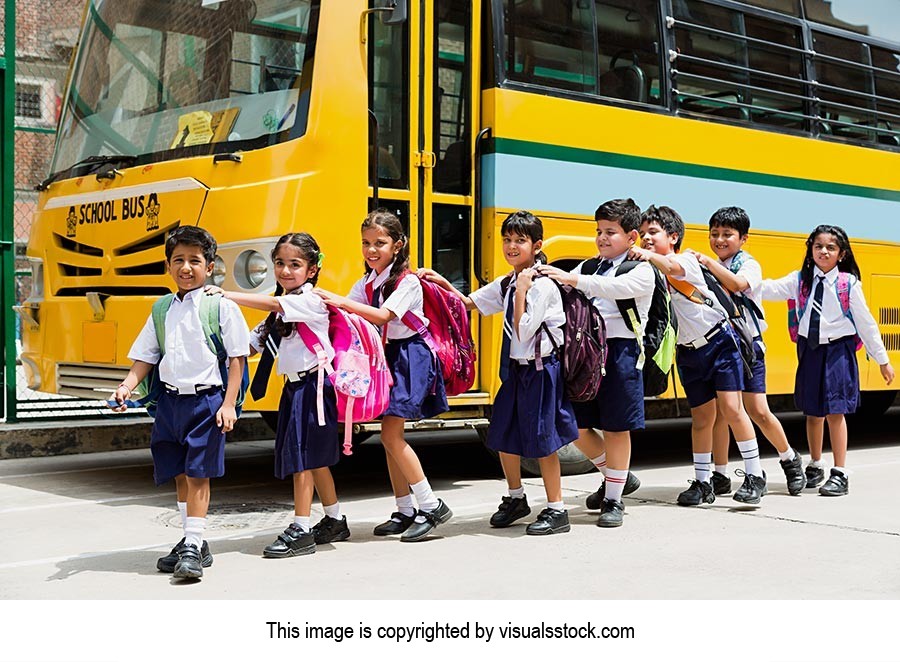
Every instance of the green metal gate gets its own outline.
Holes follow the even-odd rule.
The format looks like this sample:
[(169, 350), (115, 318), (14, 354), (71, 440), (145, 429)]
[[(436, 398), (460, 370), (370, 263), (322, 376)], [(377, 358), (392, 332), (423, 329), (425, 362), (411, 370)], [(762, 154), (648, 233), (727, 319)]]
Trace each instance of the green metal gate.
[(15, 0), (4, 0), (4, 30), (3, 55), (0, 59), (0, 89), (2, 93), (0, 104), (0, 255), (2, 267), (2, 279), (0, 297), (0, 322), (3, 332), (4, 348), (2, 361), (3, 375), (3, 396), (0, 400), (0, 418), (10, 422), (16, 420), (16, 371), (17, 351), (14, 313), (12, 307), (15, 303), (15, 278), (14, 189), (13, 167), (14, 159), (15, 66)]

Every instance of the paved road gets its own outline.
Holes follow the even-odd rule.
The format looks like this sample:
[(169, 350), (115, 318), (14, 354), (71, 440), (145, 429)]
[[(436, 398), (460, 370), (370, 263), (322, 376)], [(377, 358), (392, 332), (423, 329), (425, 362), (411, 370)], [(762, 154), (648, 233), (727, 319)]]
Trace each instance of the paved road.
[[(504, 490), (497, 464), (470, 434), (462, 434), (441, 443), (421, 442), (417, 447), (434, 486), (456, 514), (434, 539), (411, 545), (374, 537), (370, 530), (392, 510), (382, 450), (374, 439), (338, 466), (337, 480), (353, 534), (349, 541), (320, 547), (316, 555), (284, 560), (262, 560), (260, 552), (290, 520), (290, 487), (271, 478), (271, 442), (230, 444), (225, 478), (214, 483), (209, 537), (216, 561), (201, 583), (179, 585), (155, 571), (155, 559), (181, 536), (171, 489), (153, 487), (148, 450), (0, 462), (0, 598), (326, 598), (611, 598), (743, 598), (900, 598), (900, 520), (896, 513), (896, 477), (900, 471), (899, 407), (876, 421), (851, 421), (851, 496), (837, 499), (820, 498), (812, 490), (799, 497), (788, 497), (776, 458), (769, 449), (763, 463), (772, 481), (761, 507), (742, 507), (727, 497), (703, 508), (685, 509), (673, 504), (691, 474), (688, 423), (684, 420), (654, 422), (635, 442), (634, 464), (644, 486), (626, 500), (626, 525), (614, 531), (595, 528), (595, 516), (584, 509), (584, 497), (597, 487), (594, 474), (565, 478), (564, 496), (573, 526), (572, 533), (542, 539), (525, 536), (523, 526), (494, 531), (486, 525)], [(539, 479), (527, 479), (526, 488), (536, 513), (545, 500)], [(790, 438), (803, 439), (803, 421), (796, 415), (784, 417)]]

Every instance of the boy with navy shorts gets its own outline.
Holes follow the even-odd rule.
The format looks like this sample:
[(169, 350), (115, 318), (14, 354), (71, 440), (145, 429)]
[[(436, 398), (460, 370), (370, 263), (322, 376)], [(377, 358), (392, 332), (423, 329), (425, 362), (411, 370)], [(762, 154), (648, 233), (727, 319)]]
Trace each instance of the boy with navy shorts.
[(678, 505), (690, 506), (715, 502), (715, 494), (710, 483), (714, 425), (718, 411), (733, 432), (745, 463), (744, 482), (733, 498), (741, 503), (758, 504), (766, 492), (766, 480), (760, 464), (758, 447), (752, 423), (741, 405), (740, 395), (744, 388), (743, 365), (735, 333), (728, 322), (726, 313), (706, 286), (699, 263), (694, 255), (679, 253), (684, 234), (684, 223), (676, 211), (668, 207), (651, 205), (642, 215), (641, 234), (644, 248), (636, 248), (631, 252), (640, 259), (649, 261), (666, 276), (671, 294), (672, 307), (678, 322), (676, 360), (679, 376), (691, 408), (692, 422), (692, 441), (695, 475), (688, 489), (678, 495)]
[(632, 199), (618, 199), (605, 202), (595, 212), (597, 227), (596, 244), (600, 261), (596, 269), (587, 275), (583, 273), (584, 261), (569, 273), (542, 264), (538, 269), (558, 282), (572, 286), (591, 296), (606, 324), (608, 353), (605, 373), (595, 400), (572, 404), (579, 431), (579, 438), (574, 443), (597, 467), (605, 479), (600, 488), (587, 498), (588, 509), (601, 509), (597, 525), (604, 528), (622, 526), (624, 510), (622, 495), (634, 492), (641, 483), (629, 470), (631, 447), (630, 430), (644, 429), (644, 390), (641, 359), (642, 349), (635, 331), (629, 329), (616, 302), (631, 299), (635, 301), (640, 322), (648, 319), (656, 277), (650, 264), (643, 262), (621, 275), (617, 275), (639, 237), (641, 211)]
[[(690, 250), (686, 252), (694, 255), (702, 266), (706, 266), (725, 288), (731, 292), (744, 297), (746, 314), (751, 316), (756, 333), (754, 339), (754, 361), (751, 367), (752, 375), (745, 380), (742, 396), (743, 406), (752, 420), (778, 452), (781, 467), (785, 475), (789, 494), (799, 496), (806, 484), (801, 457), (790, 445), (780, 422), (769, 409), (766, 393), (765, 347), (761, 335), (768, 325), (761, 314), (762, 296), (761, 290), (762, 272), (759, 262), (743, 249), (749, 235), (750, 219), (745, 210), (738, 207), (724, 207), (714, 212), (709, 222), (709, 244), (718, 260)], [(713, 431), (714, 442), (713, 449), (714, 470), (711, 476), (711, 483), (716, 496), (731, 492), (731, 479), (727, 474), (728, 450), (730, 440), (728, 427), (723, 417), (718, 416)]]
[(157, 486), (175, 479), (178, 507), (182, 520), (184, 536), (168, 555), (158, 559), (157, 568), (163, 572), (172, 572), (177, 579), (199, 579), (214, 560), (203, 537), (210, 496), (210, 479), (224, 475), (224, 451), (225, 433), (231, 430), (237, 418), (236, 402), (246, 358), (249, 354), (249, 334), (238, 305), (221, 297), (219, 313), (221, 336), (228, 358), (228, 382), (223, 384), (218, 358), (209, 347), (201, 322), (199, 310), (207, 278), (211, 275), (217, 247), (214, 239), (205, 229), (183, 225), (172, 232), (165, 243), (166, 267), (178, 288), (165, 317), (165, 348), (160, 348), (151, 314), (127, 355), (134, 362), (127, 376), (115, 391), (114, 398), (122, 406), (142, 380), (159, 364), (159, 378), (163, 385), (151, 433), (151, 450), (154, 467), (154, 478)]

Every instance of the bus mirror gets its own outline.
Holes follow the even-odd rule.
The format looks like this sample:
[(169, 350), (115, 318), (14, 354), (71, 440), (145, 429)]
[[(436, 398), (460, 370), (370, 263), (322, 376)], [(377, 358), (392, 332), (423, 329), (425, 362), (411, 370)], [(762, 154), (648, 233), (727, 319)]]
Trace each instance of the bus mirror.
[(381, 22), (385, 25), (396, 25), (401, 24), (407, 20), (408, 13), (406, 0), (378, 0), (378, 8), (388, 10), (380, 13)]

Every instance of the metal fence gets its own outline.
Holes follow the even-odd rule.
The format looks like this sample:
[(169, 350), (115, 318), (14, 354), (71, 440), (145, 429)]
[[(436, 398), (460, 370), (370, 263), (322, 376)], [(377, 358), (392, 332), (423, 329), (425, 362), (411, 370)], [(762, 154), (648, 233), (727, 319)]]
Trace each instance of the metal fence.
[[(85, 0), (4, 0), (0, 18), (5, 28), (0, 49), (2, 53), (4, 77), (8, 79), (3, 92), (4, 117), (8, 117), (0, 143), (9, 150), (10, 160), (4, 159), (3, 191), (0, 197), (4, 211), (2, 216), (3, 278), (3, 312), (5, 387), (0, 417), (8, 421), (32, 418), (54, 418), (102, 414), (97, 404), (29, 390), (17, 357), (21, 348), (20, 319), (11, 312), (11, 306), (20, 304), (29, 296), (31, 289), (31, 271), (25, 253), (37, 201), (34, 186), (47, 176), (70, 60), (79, 37)], [(15, 43), (15, 49), (6, 48), (9, 43)]]

